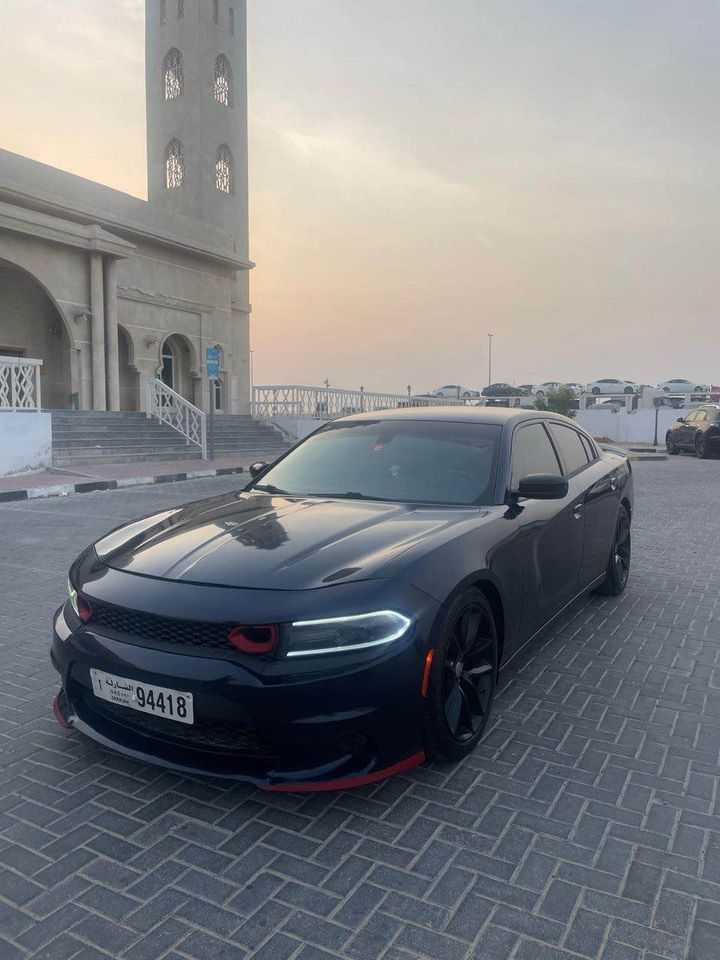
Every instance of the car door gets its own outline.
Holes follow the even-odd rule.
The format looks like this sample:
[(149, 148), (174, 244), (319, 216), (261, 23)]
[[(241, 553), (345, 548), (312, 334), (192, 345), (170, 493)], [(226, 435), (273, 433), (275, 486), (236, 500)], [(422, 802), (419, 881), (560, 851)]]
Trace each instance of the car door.
[(698, 410), (692, 410), (684, 417), (683, 422), (678, 424), (676, 443), (680, 446), (686, 448), (692, 447), (694, 443), (695, 429), (695, 424), (698, 414)]
[[(535, 500), (524, 498), (517, 501), (517, 520), (520, 526), (524, 589), (521, 628), (524, 635), (529, 636), (541, 628), (577, 593), (584, 546), (582, 496), (576, 495), (580, 485), (573, 482), (567, 496), (560, 500)], [(563, 475), (557, 451), (542, 420), (536, 420), (518, 426), (514, 431), (512, 441), (510, 490), (517, 490), (520, 479), (531, 474)]]
[(551, 434), (556, 441), (566, 468), (572, 462), (573, 468), (569, 482), (577, 485), (578, 497), (583, 490), (584, 536), (584, 548), (578, 590), (584, 589), (603, 576), (606, 570), (614, 534), (621, 495), (619, 487), (619, 471), (601, 458), (593, 441), (568, 424), (552, 423), (550, 427)]

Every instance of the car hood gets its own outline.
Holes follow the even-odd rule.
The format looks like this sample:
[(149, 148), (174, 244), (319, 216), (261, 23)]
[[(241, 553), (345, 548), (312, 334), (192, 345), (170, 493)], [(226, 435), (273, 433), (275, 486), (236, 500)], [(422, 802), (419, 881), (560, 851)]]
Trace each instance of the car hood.
[(326, 498), (283, 497), (250, 491), (205, 500), (149, 517), (117, 529), (94, 545), (99, 558), (109, 567), (140, 575), (178, 581), (238, 587), (297, 590), (382, 576), (381, 568), (402, 553), (459, 524), (478, 521), (479, 508), (450, 508)]

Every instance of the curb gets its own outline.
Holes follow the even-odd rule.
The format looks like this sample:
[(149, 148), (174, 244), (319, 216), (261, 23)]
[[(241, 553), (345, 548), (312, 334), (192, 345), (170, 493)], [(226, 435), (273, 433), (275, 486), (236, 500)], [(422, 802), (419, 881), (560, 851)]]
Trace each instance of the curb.
[(244, 473), (245, 467), (226, 467), (216, 469), (200, 470), (144, 477), (130, 477), (113, 480), (102, 480), (44, 486), (0, 492), (0, 503), (65, 496), (75, 493), (79, 494), (122, 489), (131, 487), (183, 481)]

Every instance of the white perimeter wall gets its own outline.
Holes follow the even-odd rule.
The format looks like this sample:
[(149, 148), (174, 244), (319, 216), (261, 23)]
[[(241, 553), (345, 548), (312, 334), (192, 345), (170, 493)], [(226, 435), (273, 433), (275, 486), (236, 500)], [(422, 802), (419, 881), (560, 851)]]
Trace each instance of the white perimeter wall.
[(51, 417), (50, 413), (34, 412), (0, 412), (0, 477), (13, 474), (43, 469), (51, 465), (52, 453), (52, 436)]
[[(652, 443), (655, 429), (655, 409), (629, 411), (622, 409), (615, 413), (608, 409), (602, 410), (587, 409), (578, 411), (575, 418), (578, 423), (594, 437), (605, 437), (616, 441)], [(666, 430), (686, 411), (663, 406), (658, 411), (657, 439), (659, 444), (664, 444)]]

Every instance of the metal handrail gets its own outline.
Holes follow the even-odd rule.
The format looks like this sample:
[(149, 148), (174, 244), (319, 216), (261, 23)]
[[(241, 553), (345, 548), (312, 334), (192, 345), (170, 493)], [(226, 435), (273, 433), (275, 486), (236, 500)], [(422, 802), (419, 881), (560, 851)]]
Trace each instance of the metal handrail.
[(36, 359), (0, 356), (0, 410), (19, 411), (41, 411), (41, 370), (43, 363), (41, 359)]
[(387, 409), (436, 406), (462, 406), (484, 402), (477, 398), (448, 398), (376, 392), (335, 388), (300, 385), (265, 385), (253, 387), (252, 413), (256, 418), (265, 419), (281, 416), (308, 417), (327, 420), (356, 413), (374, 412)]
[(202, 459), (207, 459), (207, 419), (205, 413), (157, 378), (146, 382), (146, 418), (155, 417), (161, 422), (170, 426), (186, 438), (186, 444), (195, 444), (200, 447)]

